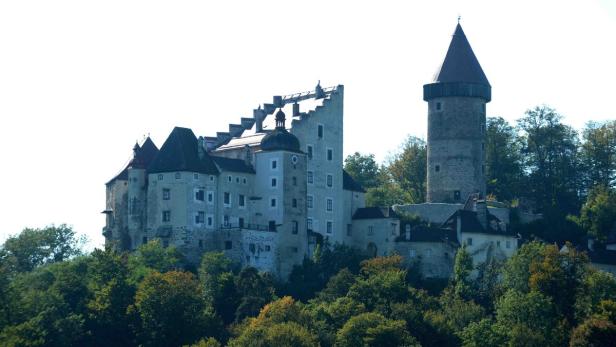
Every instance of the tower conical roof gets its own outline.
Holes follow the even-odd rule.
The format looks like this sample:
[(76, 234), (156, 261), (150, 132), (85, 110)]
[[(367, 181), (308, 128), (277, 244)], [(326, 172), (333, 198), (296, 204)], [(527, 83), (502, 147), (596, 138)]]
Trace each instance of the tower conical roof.
[(460, 24), (458, 22), (445, 58), (441, 66), (435, 74), (433, 83), (443, 83), (462, 82), (480, 84), (490, 86), (489, 82), (480, 65), (464, 33)]

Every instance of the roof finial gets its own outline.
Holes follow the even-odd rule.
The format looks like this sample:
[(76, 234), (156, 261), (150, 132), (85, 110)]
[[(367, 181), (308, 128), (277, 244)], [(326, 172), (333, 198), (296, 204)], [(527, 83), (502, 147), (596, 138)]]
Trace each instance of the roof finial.
[(460, 24), (461, 16), (462, 15), (458, 15), (457, 19), (458, 23), (459, 24)]

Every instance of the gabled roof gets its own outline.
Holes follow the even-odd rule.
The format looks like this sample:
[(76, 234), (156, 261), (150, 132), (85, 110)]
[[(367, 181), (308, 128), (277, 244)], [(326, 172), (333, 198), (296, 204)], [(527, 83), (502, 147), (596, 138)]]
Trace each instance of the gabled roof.
[(159, 150), (149, 136), (148, 136), (142, 145), (140, 147), (137, 143), (133, 149), (133, 156), (121, 172), (105, 184), (108, 185), (112, 183), (117, 180), (128, 180), (128, 168), (139, 168), (143, 169), (147, 168), (157, 154), (158, 154)]
[(346, 190), (360, 192), (365, 192), (364, 188), (356, 181), (353, 178), (350, 174), (348, 174), (343, 168), (343, 189)]
[(149, 173), (185, 171), (217, 175), (218, 170), (214, 162), (208, 154), (204, 150), (200, 159), (198, 148), (198, 141), (192, 130), (187, 128), (175, 127), (148, 168)]
[(395, 218), (399, 218), (393, 209), (389, 207), (366, 207), (364, 208), (358, 208), (351, 219), (355, 220), (360, 219), (372, 219)]
[(458, 242), (455, 230), (452, 230), (444, 228), (439, 228), (431, 227), (423, 225), (419, 225), (412, 228), (410, 232), (410, 239), (408, 239), (405, 231), (401, 230), (400, 236), (396, 238), (396, 241), (419, 242)]
[(490, 86), (489, 82), (480, 65), (459, 23), (456, 28), (445, 58), (442, 64), (435, 74), (434, 79), (434, 83), (440, 83), (463, 82), (481, 84)]
[(252, 166), (248, 165), (244, 160), (239, 159), (235, 159), (223, 157), (211, 156), (211, 158), (215, 163), (218, 167), (220, 171), (225, 171), (254, 174), (255, 172)]
[(484, 227), (480, 222), (475, 211), (465, 210), (458, 210), (442, 224), (441, 228), (446, 228), (452, 230), (457, 230), (457, 219), (460, 215), (461, 225), (461, 233), (477, 233), (494, 235), (515, 236), (515, 234), (500, 227), (500, 220), (495, 216), (488, 212), (487, 221), (487, 227)]

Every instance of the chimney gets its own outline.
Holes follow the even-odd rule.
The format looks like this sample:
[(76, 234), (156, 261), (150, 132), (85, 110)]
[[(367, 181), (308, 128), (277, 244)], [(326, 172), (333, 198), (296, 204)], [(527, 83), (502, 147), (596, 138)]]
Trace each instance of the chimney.
[(255, 130), (257, 133), (262, 132), (263, 128), (263, 121), (265, 117), (265, 113), (261, 108), (261, 106), (258, 107), (260, 108), (253, 110), (253, 117), (255, 120)]
[(273, 103), (274, 107), (279, 108), (283, 107), (282, 97), (280, 96), (273, 96)]
[(198, 155), (199, 159), (203, 159), (206, 150), (205, 145), (205, 140), (203, 136), (199, 136), (198, 141)]
[(299, 116), (300, 110), (299, 105), (297, 102), (292, 105), (292, 117), (296, 117)]

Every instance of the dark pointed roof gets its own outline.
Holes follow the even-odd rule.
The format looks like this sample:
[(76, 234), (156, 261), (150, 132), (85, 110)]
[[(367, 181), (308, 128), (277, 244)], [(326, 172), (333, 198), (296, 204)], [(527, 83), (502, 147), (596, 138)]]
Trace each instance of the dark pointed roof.
[(346, 190), (360, 192), (365, 192), (365, 189), (361, 186), (362, 185), (355, 180), (354, 180), (352, 176), (349, 174), (343, 169), (343, 189)]
[(148, 136), (144, 142), (140, 147), (137, 142), (133, 148), (133, 157), (127, 164), (122, 171), (115, 176), (110, 181), (106, 183), (108, 185), (112, 183), (117, 180), (128, 180), (128, 168), (138, 168), (143, 169), (147, 168), (159, 151), (158, 147), (154, 143), (149, 136)]
[(192, 130), (187, 128), (175, 127), (148, 168), (149, 173), (185, 171), (217, 175), (218, 171), (215, 164), (209, 155), (203, 150), (201, 159), (199, 155), (198, 141)]
[(440, 83), (463, 82), (481, 84), (490, 86), (489, 82), (480, 65), (464, 33), (460, 24), (458, 22), (445, 58), (441, 66), (435, 74), (434, 79), (434, 83)]
[(282, 150), (294, 152), (300, 152), (300, 144), (298, 138), (294, 135), (287, 131), (284, 124), (286, 117), (283, 111), (279, 110), (276, 115), (276, 128), (261, 139), (261, 150), (266, 151), (271, 151)]

